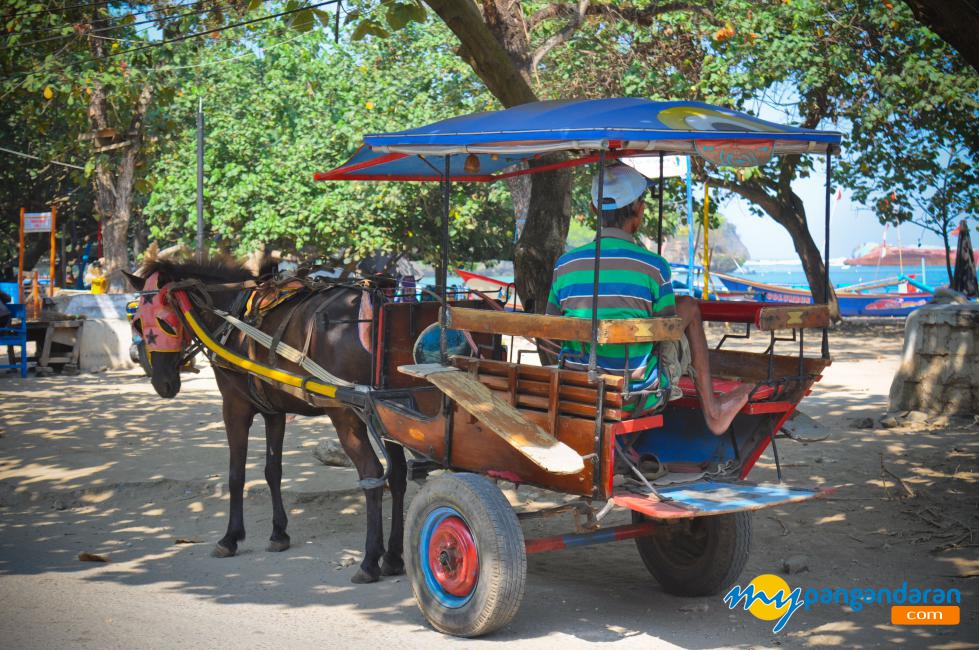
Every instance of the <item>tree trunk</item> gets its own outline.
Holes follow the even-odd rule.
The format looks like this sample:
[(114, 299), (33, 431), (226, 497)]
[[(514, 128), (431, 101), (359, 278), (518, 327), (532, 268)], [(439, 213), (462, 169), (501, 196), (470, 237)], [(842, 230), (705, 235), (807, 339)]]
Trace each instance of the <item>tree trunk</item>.
[[(814, 303), (821, 304), (827, 301), (824, 289), (824, 276), (825, 268), (822, 257), (808, 229), (806, 214), (803, 202), (791, 189), (789, 182), (792, 160), (786, 160), (779, 182), (759, 180), (737, 181), (711, 177), (707, 179), (711, 185), (733, 192), (754, 203), (788, 231), (801, 262), (813, 295)], [(840, 316), (839, 306), (835, 291), (830, 282), (828, 303), (831, 319), (838, 320)]]
[[(102, 182), (112, 183), (108, 186), (114, 196), (111, 209), (102, 213), (103, 270), (109, 279), (110, 289), (125, 291), (127, 284), (121, 272), (129, 269), (128, 246), (128, 239), (132, 208), (133, 177), (135, 169), (135, 156), (133, 152), (128, 151), (123, 156), (116, 170), (114, 176), (110, 173), (99, 174), (97, 178), (108, 179)], [(99, 194), (107, 193), (100, 186)]]
[[(770, 213), (773, 219), (784, 227), (789, 233), (801, 262), (813, 295), (813, 301), (817, 304), (822, 304), (826, 302), (825, 283), (825, 267), (823, 257), (815, 243), (808, 228), (805, 212), (797, 196), (798, 203), (795, 207), (783, 205), (777, 214)], [(840, 309), (834, 289), (830, 281), (828, 302), (831, 318), (837, 321), (840, 317)]]
[(948, 223), (946, 219), (942, 231), (943, 242), (945, 249), (945, 259), (949, 286), (951, 286), (953, 281), (953, 273), (950, 259), (951, 255), (950, 241), (949, 238)]
[[(511, 0), (482, 0), (483, 12), (470, 0), (425, 0), (428, 4), (461, 41), (460, 55), (473, 69), (493, 95), (507, 108), (538, 100), (529, 83), (530, 54), (525, 21), (519, 3)], [(516, 289), (526, 311), (544, 312), (552, 276), (553, 265), (563, 252), (571, 216), (571, 174), (566, 170), (531, 175), (529, 200), (525, 225), (515, 249), (514, 257)], [(515, 210), (519, 208), (523, 197), (514, 195)], [(555, 161), (556, 157), (546, 157), (535, 164)]]
[[(133, 186), (137, 161), (141, 153), (144, 136), (144, 120), (153, 96), (153, 88), (149, 82), (143, 84), (133, 104), (128, 128), (118, 124), (114, 125), (109, 123), (110, 109), (105, 87), (96, 77), (88, 109), (89, 120), (93, 134), (112, 128), (116, 130), (116, 138), (121, 138), (125, 145), (99, 160), (95, 169), (95, 208), (102, 225), (103, 271), (109, 279), (110, 290), (125, 291), (128, 285), (121, 272), (129, 269), (128, 248), (128, 238), (133, 200)], [(91, 48), (94, 56), (100, 58), (105, 56), (105, 44), (103, 39), (91, 38)], [(98, 155), (100, 143), (97, 137), (93, 141)], [(118, 162), (113, 169), (113, 158)]]
[(968, 0), (905, 0), (906, 4), (910, 7), (916, 20), (933, 31), (956, 50), (970, 66), (979, 71), (979, 40), (976, 36), (976, 13), (975, 3)]
[[(527, 220), (514, 251), (515, 283), (525, 311), (541, 313), (545, 311), (555, 263), (564, 250), (569, 228), (571, 207), (571, 173), (567, 168), (534, 175)], [(536, 164), (548, 164), (546, 158), (536, 162)]]

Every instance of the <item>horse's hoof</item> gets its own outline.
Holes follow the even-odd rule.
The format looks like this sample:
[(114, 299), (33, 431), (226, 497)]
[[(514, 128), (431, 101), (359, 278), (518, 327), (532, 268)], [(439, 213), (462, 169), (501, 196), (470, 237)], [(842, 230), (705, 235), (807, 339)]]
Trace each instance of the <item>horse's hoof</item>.
[(394, 560), (390, 560), (385, 557), (382, 560), (380, 570), (382, 576), (392, 576), (403, 575), (405, 572), (404, 562), (400, 559)]
[(217, 543), (212, 551), (212, 556), (218, 558), (222, 558), (233, 557), (236, 553), (236, 549), (230, 549), (224, 546), (220, 543)]
[(366, 584), (373, 583), (379, 581), (379, 576), (374, 576), (364, 571), (361, 567), (357, 572), (351, 579), (351, 582), (355, 584)]
[(284, 540), (271, 540), (265, 549), (269, 552), (281, 552), (286, 550), (290, 548), (290, 542), (289, 538)]

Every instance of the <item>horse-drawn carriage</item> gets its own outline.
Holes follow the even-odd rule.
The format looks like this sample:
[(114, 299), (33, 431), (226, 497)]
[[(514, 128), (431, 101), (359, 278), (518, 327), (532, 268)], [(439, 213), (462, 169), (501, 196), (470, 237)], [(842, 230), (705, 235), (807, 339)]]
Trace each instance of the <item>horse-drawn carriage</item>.
[[(148, 301), (144, 321), (171, 304), (178, 318), (169, 325), (184, 347), (191, 332), (220, 366), (286, 393), (281, 404), (257, 401), (256, 412), (316, 408), (355, 414), (366, 435), (387, 458), (386, 469), (358, 463), (369, 502), (387, 479), (400, 509), (403, 449), (412, 452), (404, 473), (417, 480), (436, 470), (451, 470), (427, 481), (412, 502), (406, 518), (405, 568), (422, 612), (437, 629), (454, 635), (477, 636), (501, 627), (515, 616), (524, 590), (527, 554), (634, 537), (644, 564), (667, 592), (690, 596), (713, 594), (733, 583), (747, 560), (751, 535), (750, 511), (818, 496), (819, 490), (782, 483), (775, 436), (829, 363), (827, 307), (752, 303), (701, 303), (703, 320), (733, 323), (763, 335), (768, 347), (758, 352), (724, 349), (728, 334), (710, 354), (714, 394), (724, 395), (746, 382), (757, 386), (723, 437), (708, 432), (694, 383), (681, 377), (680, 392), (659, 411), (635, 415), (624, 407), (637, 389), (628, 376), (602, 372), (593, 354), (587, 371), (531, 364), (507, 357), (506, 336), (577, 342), (589, 345), (658, 343), (682, 337), (679, 318), (624, 319), (576, 318), (494, 310), (481, 301), (454, 300), (447, 291), (449, 194), (452, 181), (481, 182), (587, 163), (605, 164), (624, 156), (685, 153), (730, 166), (761, 165), (773, 154), (826, 154), (829, 196), (829, 158), (838, 150), (840, 134), (783, 127), (728, 110), (695, 103), (624, 99), (541, 103), (450, 120), (414, 130), (365, 137), (365, 146), (343, 166), (315, 177), (319, 180), (440, 181), (445, 191), (437, 301), (385, 300), (382, 289), (356, 319), (330, 320), (332, 328), (357, 328), (365, 351), (355, 378), (314, 343), (318, 311), (296, 307), (296, 320), (315, 324), (289, 341), (288, 317), (249, 326), (236, 296), (256, 288), (240, 282), (218, 309), (200, 281), (157, 277), (160, 293)], [(549, 512), (515, 512), (494, 482), (536, 485), (576, 498)], [(541, 539), (525, 539), (519, 520), (558, 512), (575, 515), (575, 533)], [(780, 482), (760, 485), (746, 480), (757, 459), (771, 445)], [(396, 514), (383, 572), (398, 572), (392, 551), (400, 552), (400, 515)], [(632, 524), (603, 527), (605, 516), (615, 507), (632, 510)], [(821, 353), (807, 356), (805, 329), (822, 330)], [(776, 353), (776, 343), (790, 340), (794, 355)], [(234, 347), (231, 333), (248, 342), (250, 354)], [(266, 347), (269, 361), (256, 361), (253, 346)], [(437, 344), (420, 356), (419, 336)], [(563, 152), (561, 161), (540, 161), (542, 154)], [(187, 336), (175, 330), (186, 324)]]

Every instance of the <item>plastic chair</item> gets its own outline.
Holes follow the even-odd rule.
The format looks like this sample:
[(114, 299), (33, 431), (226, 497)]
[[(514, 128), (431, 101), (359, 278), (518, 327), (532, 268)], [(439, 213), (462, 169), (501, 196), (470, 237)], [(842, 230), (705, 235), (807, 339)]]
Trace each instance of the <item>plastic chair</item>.
[[(20, 357), (17, 363), (0, 364), (0, 369), (19, 368), (21, 377), (26, 378), (28, 373), (27, 338), (27, 327), (26, 308), (25, 304), (11, 303), (6, 306), (11, 314), (11, 325), (0, 327), (0, 346), (6, 346), (8, 359), (11, 357), (11, 349), (20, 346)], [(14, 320), (19, 321), (17, 325), (12, 324)]]

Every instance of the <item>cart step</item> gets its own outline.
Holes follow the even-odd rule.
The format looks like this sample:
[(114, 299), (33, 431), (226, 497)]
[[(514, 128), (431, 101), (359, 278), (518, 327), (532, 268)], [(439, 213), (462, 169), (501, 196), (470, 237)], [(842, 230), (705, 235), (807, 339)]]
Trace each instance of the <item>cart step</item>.
[(798, 487), (785, 484), (756, 484), (745, 481), (731, 482), (715, 482), (704, 480), (698, 482), (659, 488), (653, 494), (643, 487), (633, 486), (616, 489), (613, 499), (615, 504), (640, 513), (651, 519), (673, 519), (722, 514), (741, 511), (753, 511), (780, 505), (804, 501), (828, 494), (837, 488)]
[(409, 459), (407, 462), (407, 480), (423, 480), (427, 478), (430, 472), (443, 469), (443, 465), (437, 462), (425, 459)]

